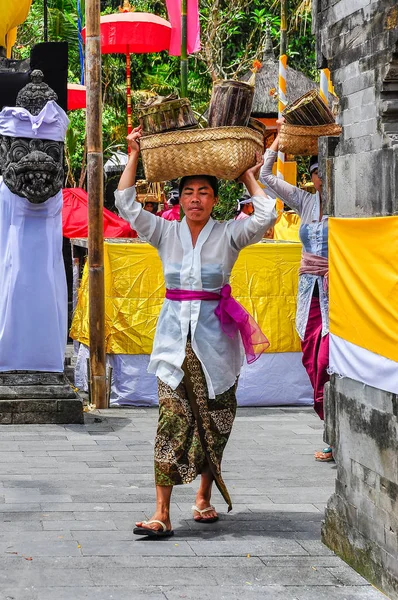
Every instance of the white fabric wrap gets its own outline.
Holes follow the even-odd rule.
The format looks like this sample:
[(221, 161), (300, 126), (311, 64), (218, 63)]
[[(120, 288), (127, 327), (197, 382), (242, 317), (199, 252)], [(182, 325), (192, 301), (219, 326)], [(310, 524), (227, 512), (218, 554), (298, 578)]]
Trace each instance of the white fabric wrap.
[[(42, 204), (32, 204), (26, 199), (13, 194), (0, 178), (0, 371), (15, 370), (28, 370), (62, 372), (64, 367), (64, 355), (67, 338), (67, 287), (62, 252), (62, 191)], [(4, 108), (0, 113), (0, 135), (63, 141), (69, 121), (64, 111), (54, 102), (48, 102), (39, 115), (34, 116), (22, 108)]]
[(64, 355), (67, 338), (67, 292), (66, 279), (62, 253), (62, 191), (42, 204), (32, 204), (27, 200), (12, 193), (5, 184), (1, 182), (0, 187), (0, 371), (15, 370), (29, 370), (63, 372)]
[(38, 115), (32, 115), (27, 109), (20, 107), (4, 107), (0, 113), (0, 135), (12, 137), (17, 137), (39, 139), (58, 141), (64, 141), (65, 135), (69, 124), (69, 120), (63, 109), (55, 101), (49, 101)]

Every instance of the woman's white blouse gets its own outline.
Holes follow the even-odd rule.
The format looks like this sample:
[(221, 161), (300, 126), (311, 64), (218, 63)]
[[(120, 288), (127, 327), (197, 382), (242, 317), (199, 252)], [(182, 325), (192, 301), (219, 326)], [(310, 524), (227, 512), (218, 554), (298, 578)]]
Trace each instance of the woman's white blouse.
[[(250, 218), (237, 221), (217, 222), (211, 218), (201, 232), (194, 247), (185, 217), (181, 222), (162, 219), (142, 209), (141, 203), (135, 201), (136, 193), (134, 186), (115, 193), (116, 205), (121, 216), (127, 220), (143, 239), (156, 248), (161, 258), (166, 287), (170, 289), (201, 290), (218, 293), (225, 284), (229, 283), (231, 271), (241, 249), (246, 246), (260, 241), (268, 228), (273, 226), (276, 219), (275, 200), (261, 196), (251, 198), (256, 212)], [(158, 321), (151, 358), (148, 369), (174, 390), (183, 379), (182, 364), (184, 360), (187, 336), (190, 328), (193, 349), (201, 363), (208, 387), (209, 399), (224, 392), (234, 384), (243, 363), (243, 350), (239, 333), (232, 339), (226, 336), (221, 329), (220, 323), (214, 312), (218, 301), (174, 301), (165, 299)]]

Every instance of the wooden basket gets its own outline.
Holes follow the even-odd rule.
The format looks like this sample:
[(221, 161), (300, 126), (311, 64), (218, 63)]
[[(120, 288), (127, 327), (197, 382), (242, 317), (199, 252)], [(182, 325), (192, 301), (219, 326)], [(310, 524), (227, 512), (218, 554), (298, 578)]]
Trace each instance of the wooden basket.
[(221, 127), (171, 132), (143, 137), (140, 144), (142, 157), (146, 178), (151, 181), (164, 181), (178, 178), (183, 176), (205, 174), (228, 180), (233, 180), (237, 178), (247, 169), (255, 164), (255, 152), (263, 152), (263, 138), (261, 134), (247, 127)]
[(305, 156), (318, 155), (318, 138), (322, 136), (339, 136), (342, 130), (341, 126), (334, 123), (326, 125), (310, 126), (292, 125), (285, 123), (281, 126), (279, 137), (279, 151), (295, 155), (303, 155)]
[(159, 103), (146, 107), (140, 107), (139, 120), (144, 136), (172, 130), (197, 127), (197, 122), (193, 114), (189, 100), (185, 98), (180, 99), (175, 99)]
[(329, 108), (325, 103), (317, 90), (313, 89), (303, 95), (290, 104), (283, 110), (282, 115), (286, 120), (287, 123), (294, 125), (314, 126), (319, 125), (333, 124), (335, 120), (333, 115)]
[(218, 80), (213, 85), (211, 99), (208, 112), (208, 126), (211, 128), (229, 126), (247, 126), (249, 120), (254, 98), (254, 86), (242, 81), (228, 80)]
[(266, 137), (267, 135), (267, 129), (266, 125), (262, 122), (255, 118), (249, 118), (249, 121), (247, 126), (252, 129), (261, 133), (262, 137)]

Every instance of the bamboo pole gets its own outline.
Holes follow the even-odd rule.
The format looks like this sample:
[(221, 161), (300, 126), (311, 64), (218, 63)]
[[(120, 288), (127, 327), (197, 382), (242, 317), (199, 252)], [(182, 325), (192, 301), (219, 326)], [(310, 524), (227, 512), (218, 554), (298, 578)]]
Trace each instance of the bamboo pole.
[(182, 0), (181, 3), (181, 70), (181, 97), (185, 99), (188, 95), (188, 65), (187, 42), (187, 0)]
[[(287, 57), (286, 53), (287, 49), (287, 0), (281, 0), (281, 16), (280, 39), (279, 75), (278, 82), (278, 117), (282, 118), (282, 112), (287, 103), (286, 92), (286, 77)], [(277, 176), (283, 180), (285, 176), (285, 154), (279, 151), (277, 161)], [(284, 203), (281, 199), (277, 198), (276, 206), (278, 217), (279, 219), (283, 212)]]
[(43, 14), (44, 24), (43, 22), (44, 30), (44, 42), (48, 42), (48, 0), (44, 0), (43, 7)]
[(91, 395), (92, 401), (98, 409), (106, 408), (105, 339), (104, 262), (103, 235), (103, 166), (102, 143), (102, 104), (101, 71), (100, 22), (100, 0), (86, 0), (86, 86), (87, 108), (86, 114), (87, 142), (88, 217), (88, 251), (89, 273), (89, 323)]
[(281, 0), (281, 15), (280, 38), (280, 56), (286, 55), (287, 49), (287, 20), (288, 0)]

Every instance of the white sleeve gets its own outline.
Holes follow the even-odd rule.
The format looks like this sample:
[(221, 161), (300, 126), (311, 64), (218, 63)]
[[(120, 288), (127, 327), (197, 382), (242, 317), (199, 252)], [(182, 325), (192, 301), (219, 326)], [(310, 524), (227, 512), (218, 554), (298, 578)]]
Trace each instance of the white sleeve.
[(121, 190), (115, 190), (115, 204), (121, 217), (128, 221), (133, 229), (139, 234), (140, 238), (157, 248), (159, 247), (162, 238), (171, 227), (172, 223), (153, 214), (143, 209), (141, 203), (135, 200), (136, 196), (136, 190), (134, 186)]
[(248, 218), (239, 220), (233, 220), (228, 223), (228, 227), (230, 234), (231, 243), (235, 249), (239, 250), (248, 245), (261, 241), (267, 229), (273, 226), (276, 220), (277, 216), (275, 209), (275, 200), (267, 196), (254, 196), (251, 198), (254, 208), (254, 214)]
[(262, 184), (272, 189), (277, 195), (284, 202), (299, 215), (302, 213), (303, 201), (309, 193), (302, 190), (277, 177), (271, 172), (278, 153), (267, 148), (267, 150), (264, 156), (264, 163), (261, 169), (259, 179)]

